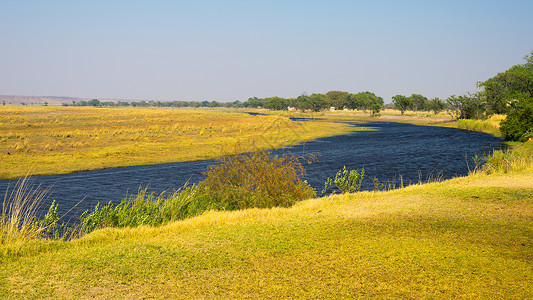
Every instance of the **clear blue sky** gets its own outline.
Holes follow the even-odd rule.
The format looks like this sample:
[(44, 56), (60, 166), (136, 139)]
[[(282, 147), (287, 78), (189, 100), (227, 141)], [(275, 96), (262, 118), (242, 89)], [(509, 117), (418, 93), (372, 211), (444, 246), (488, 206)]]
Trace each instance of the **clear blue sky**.
[(253, 1), (165, 1), (161, 0), (143, 1), (56, 1), (0, 0), (0, 95), (69, 96), (104, 99), (230, 101), (269, 96), (295, 97), (303, 93), (324, 93), (330, 90), (341, 90), (351, 92), (372, 91), (389, 103), (393, 95), (419, 93), (429, 97), (445, 98), (450, 95), (476, 91), (475, 83), (490, 78), (514, 65), (523, 63), (523, 57), (533, 49), (533, 0), (394, 1), (288, 0)]

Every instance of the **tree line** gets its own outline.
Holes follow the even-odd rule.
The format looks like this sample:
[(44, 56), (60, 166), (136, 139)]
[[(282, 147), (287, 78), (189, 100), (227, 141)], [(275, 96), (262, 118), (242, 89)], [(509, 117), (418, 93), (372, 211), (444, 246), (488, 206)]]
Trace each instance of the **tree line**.
[(204, 107), (219, 107), (238, 108), (242, 107), (251, 108), (262, 108), (274, 110), (285, 110), (292, 109), (305, 111), (306, 110), (319, 111), (333, 107), (336, 109), (355, 109), (370, 110), (374, 113), (379, 113), (384, 106), (384, 102), (382, 98), (377, 96), (373, 93), (367, 91), (354, 94), (343, 91), (330, 91), (324, 94), (318, 93), (310, 95), (303, 94), (295, 98), (283, 98), (278, 96), (263, 98), (253, 97), (243, 102), (238, 100), (233, 102), (201, 101), (130, 101), (132, 102), (124, 101), (101, 101), (94, 99), (87, 101), (83, 100), (78, 102), (74, 101), (70, 104), (62, 104), (65, 106), (84, 106), (131, 107), (191, 107), (195, 108)]
[(93, 99), (88, 101), (83, 100), (81, 101), (72, 101), (72, 104), (67, 103), (63, 103), (63, 106), (83, 106), (106, 107), (176, 107), (180, 108), (185, 107), (199, 108), (212, 107), (230, 107), (234, 108), (243, 107), (243, 103), (239, 100), (232, 102), (225, 102), (223, 103), (215, 101), (156, 101), (152, 100), (148, 101), (145, 100), (141, 101), (101, 101), (97, 99)]
[(373, 93), (367, 91), (354, 94), (344, 91), (330, 91), (324, 94), (320, 93), (314, 93), (310, 95), (303, 94), (295, 98), (269, 97), (261, 99), (256, 97), (250, 98), (242, 104), (244, 107), (255, 108), (262, 108), (274, 110), (286, 110), (290, 109), (306, 111), (306, 110), (319, 111), (332, 108), (337, 109), (353, 109), (370, 110), (374, 113), (379, 113), (384, 105), (383, 98), (377, 96)]

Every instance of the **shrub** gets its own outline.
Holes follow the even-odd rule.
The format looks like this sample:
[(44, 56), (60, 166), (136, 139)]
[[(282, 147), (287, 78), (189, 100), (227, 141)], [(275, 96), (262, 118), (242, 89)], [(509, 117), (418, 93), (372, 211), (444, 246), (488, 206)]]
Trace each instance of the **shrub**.
[(500, 130), (503, 136), (506, 140), (515, 141), (525, 141), (532, 137), (533, 137), (533, 99), (529, 98), (517, 102), (508, 114), (506, 119), (501, 122)]
[(276, 206), (288, 207), (301, 200), (316, 196), (316, 191), (300, 178), (306, 171), (299, 160), (306, 159), (310, 162), (314, 157), (297, 157), (293, 155), (275, 156), (266, 152), (255, 152), (248, 154), (244, 154), (223, 158), (219, 164), (210, 166), (204, 174), (207, 178), (198, 184), (198, 192), (199, 201), (205, 201), (209, 209), (226, 210), (242, 209), (255, 207), (260, 208), (268, 208)]
[(360, 173), (356, 170), (348, 170), (345, 165), (342, 170), (338, 171), (336, 175), (334, 181), (329, 177), (325, 183), (325, 187), (322, 193), (326, 193), (335, 183), (335, 187), (343, 193), (351, 193), (360, 191), (365, 174), (364, 169), (362, 169)]

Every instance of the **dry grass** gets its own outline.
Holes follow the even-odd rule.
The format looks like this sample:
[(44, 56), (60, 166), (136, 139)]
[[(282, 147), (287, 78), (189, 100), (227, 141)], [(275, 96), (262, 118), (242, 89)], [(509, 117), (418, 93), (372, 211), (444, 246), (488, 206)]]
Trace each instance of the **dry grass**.
[(30, 185), (26, 177), (18, 180), (13, 188), (6, 190), (3, 200), (2, 210), (0, 216), (0, 245), (5, 245), (18, 247), (27, 242), (38, 237), (42, 228), (38, 227), (35, 221), (37, 211), (49, 192), (50, 187), (46, 188), (37, 187)]
[(327, 122), (318, 124), (310, 122), (294, 122), (283, 116), (251, 116), (247, 114), (207, 110), (151, 108), (102, 108), (80, 107), (8, 107), (0, 107), (0, 178), (17, 178), (27, 175), (68, 173), (78, 171), (113, 167), (162, 163), (216, 158), (229, 154), (241, 152), (279, 148), (320, 137), (348, 132), (350, 129), (344, 124)]

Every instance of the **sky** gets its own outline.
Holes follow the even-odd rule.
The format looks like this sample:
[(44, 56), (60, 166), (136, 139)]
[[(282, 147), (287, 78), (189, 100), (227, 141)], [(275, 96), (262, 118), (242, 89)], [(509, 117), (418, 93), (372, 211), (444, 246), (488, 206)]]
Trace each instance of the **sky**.
[(515, 65), (524, 63), (523, 57), (533, 50), (533, 0), (394, 1), (390, 0), (322, 0), (206, 1), (154, 0), (58, 1), (0, 0), (0, 95), (49, 96), (62, 96), (103, 99), (209, 101), (244, 101), (251, 97), (296, 97), (304, 93), (310, 94), (338, 90), (353, 93), (370, 90), (389, 103), (394, 95), (421, 94), (429, 98), (463, 94), (477, 91), (476, 82), (485, 80)]

